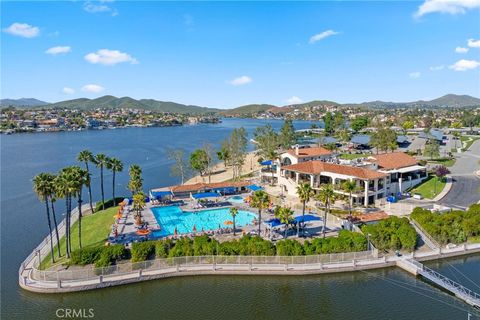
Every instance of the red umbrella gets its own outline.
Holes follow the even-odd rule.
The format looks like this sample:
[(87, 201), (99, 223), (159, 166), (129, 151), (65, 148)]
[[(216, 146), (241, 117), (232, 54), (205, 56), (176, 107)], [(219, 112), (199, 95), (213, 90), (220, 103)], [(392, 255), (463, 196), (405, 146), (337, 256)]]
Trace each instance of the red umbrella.
[(197, 231), (196, 226), (195, 224), (193, 227), (193, 232), (196, 232)]
[(175, 226), (174, 233), (175, 237), (177, 234), (177, 228)]

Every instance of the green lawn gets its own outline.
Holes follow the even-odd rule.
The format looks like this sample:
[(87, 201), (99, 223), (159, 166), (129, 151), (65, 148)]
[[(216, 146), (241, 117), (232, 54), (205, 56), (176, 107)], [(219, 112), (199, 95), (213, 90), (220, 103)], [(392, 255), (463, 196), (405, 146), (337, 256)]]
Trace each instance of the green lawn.
[(428, 162), (430, 163), (443, 165), (447, 167), (451, 167), (455, 164), (456, 160), (455, 158), (450, 158), (452, 159), (447, 158), (443, 158), (441, 159), (437, 159), (429, 160)]
[[(118, 212), (118, 205), (117, 207), (113, 207), (82, 218), (82, 247), (94, 247), (103, 246), (110, 232), (111, 225), (114, 221), (113, 216)], [(58, 258), (58, 254), (57, 246), (54, 247), (55, 265), (69, 262), (65, 255), (65, 239), (63, 236), (60, 241), (61, 258)], [(71, 240), (72, 250), (75, 250), (79, 248), (78, 229), (78, 221), (73, 224), (71, 231)], [(51, 254), (49, 254), (42, 262), (39, 269), (47, 269), (52, 267)]]
[[(412, 193), (416, 193), (421, 194), (424, 198), (431, 199), (435, 198), (444, 188), (446, 184), (445, 178), (444, 180), (439, 180), (439, 178), (433, 175), (430, 175), (428, 179), (427, 179), (422, 183), (410, 191)], [(436, 183), (436, 188), (435, 186)]]
[(465, 147), (461, 150), (464, 151), (468, 150), (475, 141), (480, 139), (480, 137), (474, 137), (464, 136), (460, 136), (460, 141), (461, 139), (462, 145), (465, 141)]
[(339, 157), (341, 159), (350, 160), (359, 158), (366, 157), (370, 156), (370, 154), (362, 154), (364, 153), (358, 154), (352, 154), (342, 153), (344, 154), (340, 154)]

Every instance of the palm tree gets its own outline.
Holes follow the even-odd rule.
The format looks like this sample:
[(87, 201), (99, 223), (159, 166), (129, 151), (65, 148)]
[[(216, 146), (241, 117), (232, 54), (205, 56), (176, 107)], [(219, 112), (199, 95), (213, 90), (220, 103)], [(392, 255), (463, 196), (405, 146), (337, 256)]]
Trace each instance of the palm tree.
[(134, 164), (130, 166), (129, 171), (130, 179), (128, 185), (128, 189), (132, 192), (132, 196), (137, 193), (142, 191), (143, 183), (142, 184), (143, 179), (141, 177), (142, 171), (140, 166), (135, 164)]
[(57, 243), (57, 253), (59, 258), (61, 257), (60, 242), (58, 230), (58, 226), (56, 216), (54, 203), (56, 200), (55, 180), (56, 176), (50, 173), (49, 178), (49, 187), (48, 194), (50, 199), (52, 214), (53, 219)]
[(234, 207), (231, 207), (230, 210), (230, 215), (232, 216), (233, 222), (233, 227), (234, 237), (236, 234), (236, 217), (238, 213), (238, 209)]
[(322, 232), (323, 234), (323, 238), (325, 238), (326, 225), (327, 213), (329, 213), (331, 204), (335, 203), (336, 197), (333, 187), (331, 184), (324, 184), (320, 190), (316, 198), (318, 200), (323, 203), (324, 207), (324, 211), (323, 228)]
[(95, 157), (94, 162), (99, 169), (100, 167), (101, 179), (101, 188), (102, 206), (102, 210), (106, 209), (105, 208), (104, 188), (103, 177), (103, 170), (106, 165), (107, 165), (108, 161), (108, 157), (104, 154), (97, 154)]
[(115, 191), (115, 182), (116, 172), (120, 172), (123, 171), (123, 164), (119, 159), (115, 158), (110, 158), (107, 164), (107, 168), (112, 171), (113, 176), (112, 185), (113, 202), (113, 206), (116, 206)]
[(87, 170), (82, 169), (79, 167), (74, 167), (72, 168), (75, 179), (74, 183), (75, 187), (74, 195), (77, 196), (78, 207), (79, 213), (78, 219), (79, 233), (78, 235), (79, 239), (79, 248), (82, 249), (81, 234), (82, 209), (82, 190), (84, 186), (90, 186), (90, 177)]
[(141, 212), (145, 206), (145, 196), (141, 191), (133, 196), (133, 209), (135, 212), (135, 220), (138, 226), (139, 225), (142, 223), (142, 219)]
[(269, 207), (270, 203), (270, 198), (268, 194), (264, 191), (262, 190), (258, 190), (253, 193), (253, 194), (250, 205), (253, 207), (258, 209), (259, 221), (258, 220), (259, 226), (259, 236), (261, 233), (261, 213), (263, 209), (267, 209)]
[(288, 207), (277, 207), (275, 210), (275, 216), (279, 219), (281, 223), (285, 224), (284, 238), (287, 238), (287, 234), (288, 228), (290, 224), (293, 219), (293, 211)]
[(346, 180), (342, 185), (342, 187), (343, 191), (348, 193), (349, 195), (349, 215), (351, 218), (352, 214), (352, 202), (353, 196), (352, 198), (352, 193), (357, 191), (357, 185), (356, 181), (352, 180)]
[[(77, 160), (85, 163), (85, 167), (90, 177), (89, 167), (90, 162), (94, 163), (95, 160), (91, 151), (87, 150), (82, 150), (77, 156)], [(89, 196), (89, 201), (90, 207), (92, 214), (94, 211), (93, 207), (92, 196), (91, 185), (89, 184), (88, 188)]]
[(55, 259), (54, 255), (53, 244), (52, 229), (50, 217), (49, 205), (48, 201), (49, 193), (51, 189), (50, 185), (51, 183), (51, 175), (47, 173), (41, 173), (34, 177), (33, 182), (33, 187), (34, 191), (37, 195), (40, 200), (45, 202), (47, 219), (49, 229), (50, 239), (51, 255), (52, 263), (55, 263)]
[[(302, 222), (304, 222), (304, 219), (306, 207), (306, 203), (310, 200), (314, 193), (313, 189), (311, 188), (310, 184), (306, 183), (302, 184), (297, 187), (297, 194), (299, 199), (302, 203)], [(297, 236), (298, 234), (300, 222), (297, 225)]]
[(59, 175), (55, 178), (55, 186), (56, 194), (61, 197), (65, 198), (66, 208), (66, 216), (65, 220), (66, 224), (66, 232), (65, 236), (66, 242), (66, 249), (67, 257), (70, 258), (71, 248), (71, 236), (70, 232), (71, 226), (72, 196), (76, 193), (77, 188), (78, 178), (75, 174), (75, 167), (66, 167), (61, 170)]

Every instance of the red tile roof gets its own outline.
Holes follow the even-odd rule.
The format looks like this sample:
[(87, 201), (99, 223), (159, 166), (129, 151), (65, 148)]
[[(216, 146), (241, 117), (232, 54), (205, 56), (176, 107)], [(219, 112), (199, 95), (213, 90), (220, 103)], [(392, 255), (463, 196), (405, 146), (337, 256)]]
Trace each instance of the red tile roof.
[(328, 172), (345, 175), (367, 180), (370, 179), (375, 179), (387, 176), (383, 173), (368, 169), (364, 168), (328, 163), (322, 161), (314, 160), (286, 166), (282, 167), (282, 169), (304, 173), (311, 174), (320, 174), (323, 172)]
[(328, 155), (332, 154), (332, 152), (322, 147), (316, 147), (312, 148), (299, 148), (299, 154), (297, 155), (295, 149), (290, 149), (287, 151), (289, 154), (298, 158), (307, 157), (312, 157), (317, 156)]
[(369, 159), (373, 159), (373, 162), (377, 163), (380, 169), (389, 170), (402, 168), (417, 165), (418, 161), (413, 157), (405, 153), (401, 152), (395, 152), (391, 153), (387, 153), (375, 155), (370, 156)]

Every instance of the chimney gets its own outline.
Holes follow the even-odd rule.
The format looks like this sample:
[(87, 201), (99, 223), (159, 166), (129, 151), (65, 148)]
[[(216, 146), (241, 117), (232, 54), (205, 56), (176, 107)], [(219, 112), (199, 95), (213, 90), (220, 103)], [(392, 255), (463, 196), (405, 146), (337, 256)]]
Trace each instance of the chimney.
[(298, 157), (299, 153), (299, 146), (297, 143), (295, 146), (295, 155), (297, 155)]

